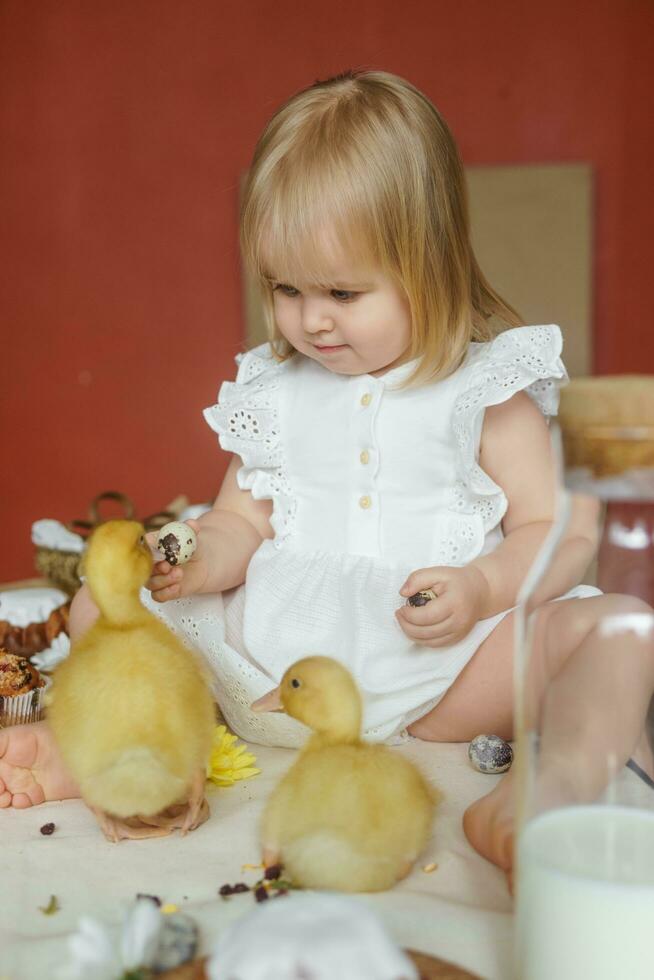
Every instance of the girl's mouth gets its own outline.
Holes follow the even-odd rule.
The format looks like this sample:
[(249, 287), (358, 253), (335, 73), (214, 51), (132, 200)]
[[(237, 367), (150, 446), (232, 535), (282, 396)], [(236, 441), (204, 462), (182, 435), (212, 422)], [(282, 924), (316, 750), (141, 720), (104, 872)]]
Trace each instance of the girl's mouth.
[(336, 345), (326, 346), (314, 345), (315, 349), (322, 353), (327, 353), (327, 354), (339, 351), (344, 349), (349, 345)]

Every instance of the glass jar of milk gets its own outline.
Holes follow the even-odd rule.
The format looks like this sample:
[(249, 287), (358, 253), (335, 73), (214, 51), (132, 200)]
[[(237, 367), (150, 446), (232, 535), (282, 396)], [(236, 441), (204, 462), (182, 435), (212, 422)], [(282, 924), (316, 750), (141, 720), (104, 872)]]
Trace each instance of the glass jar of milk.
[[(654, 647), (654, 617), (648, 607), (654, 605), (654, 378), (598, 378), (575, 381), (562, 401), (561, 438), (553, 431), (553, 442), (562, 473), (557, 524), (531, 570), (520, 597), (516, 667), (516, 716), (517, 860), (516, 980), (653, 980), (654, 951), (649, 930), (654, 927), (654, 797), (652, 671), (643, 668)], [(573, 529), (584, 507), (590, 512), (599, 501), (602, 526), (598, 558), (587, 579), (605, 592), (633, 597), (605, 607), (601, 619), (590, 626), (579, 616), (577, 638), (562, 636), (556, 617), (533, 613), (555, 553)], [(573, 658), (566, 660), (565, 647), (582, 644)]]

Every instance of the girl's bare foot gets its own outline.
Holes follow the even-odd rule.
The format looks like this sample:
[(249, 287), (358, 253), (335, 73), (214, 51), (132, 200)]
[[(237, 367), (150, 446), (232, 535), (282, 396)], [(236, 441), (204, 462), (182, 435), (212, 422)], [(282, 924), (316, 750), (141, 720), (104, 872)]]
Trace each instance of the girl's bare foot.
[[(515, 823), (514, 770), (510, 769), (490, 793), (473, 803), (464, 813), (463, 822), (464, 831), (470, 843), (481, 855), (504, 871), (511, 894), (513, 894), (514, 846)], [(579, 760), (569, 752), (564, 764), (556, 754), (548, 774), (542, 766), (539, 775), (539, 808), (545, 810), (554, 807), (578, 803), (595, 798), (609, 778), (596, 785), (584, 786), (579, 774), (584, 771), (583, 760)]]
[[(514, 775), (511, 769), (489, 794), (474, 802), (464, 813), (463, 822), (464, 831), (470, 843), (481, 855), (504, 871), (509, 885), (509, 890), (513, 893), (514, 839), (515, 822), (514, 801)], [(577, 804), (595, 799), (609, 781), (611, 774), (600, 774), (600, 782), (584, 784), (580, 775), (585, 769), (582, 761), (569, 754), (564, 765), (559, 761), (552, 766), (550, 777), (541, 769), (539, 805), (544, 809), (562, 805)], [(643, 736), (632, 757), (650, 778), (654, 778), (653, 752), (648, 740)]]
[(0, 730), (0, 808), (12, 807), (22, 809), (48, 801), (79, 797), (80, 793), (75, 782), (65, 769), (47, 722), (39, 722), (29, 725), (19, 725)]
[(506, 875), (510, 892), (513, 893), (514, 827), (515, 821), (514, 810), (512, 773), (508, 772), (490, 793), (473, 803), (464, 813), (463, 822), (464, 831), (471, 845), (485, 858), (498, 866)]

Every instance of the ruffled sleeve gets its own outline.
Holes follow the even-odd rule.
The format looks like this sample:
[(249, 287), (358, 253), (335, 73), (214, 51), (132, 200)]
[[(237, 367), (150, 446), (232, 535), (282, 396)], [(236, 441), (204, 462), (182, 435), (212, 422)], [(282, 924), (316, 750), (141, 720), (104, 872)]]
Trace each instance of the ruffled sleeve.
[(454, 405), (453, 428), (458, 450), (458, 480), (455, 491), (456, 510), (481, 515), (486, 532), (496, 526), (506, 512), (507, 502), (503, 491), (478, 464), (479, 444), (485, 409), (489, 406), (501, 404), (519, 391), (525, 391), (547, 417), (555, 415), (558, 409), (559, 390), (569, 379), (561, 359), (562, 339), (560, 328), (554, 324), (508, 329), (489, 343), (472, 345), (471, 354), (462, 369), (462, 384)]
[(217, 434), (222, 448), (241, 457), (243, 465), (237, 472), (238, 485), (241, 489), (250, 491), (255, 499), (271, 499), (273, 503), (272, 527), (275, 532), (275, 544), (279, 545), (290, 532), (293, 522), (295, 503), (288, 482), (279, 422), (279, 392), (282, 374), (288, 362), (276, 362), (267, 343), (236, 357), (238, 368), (236, 382), (224, 382), (221, 386), (216, 404), (204, 410), (205, 420)]

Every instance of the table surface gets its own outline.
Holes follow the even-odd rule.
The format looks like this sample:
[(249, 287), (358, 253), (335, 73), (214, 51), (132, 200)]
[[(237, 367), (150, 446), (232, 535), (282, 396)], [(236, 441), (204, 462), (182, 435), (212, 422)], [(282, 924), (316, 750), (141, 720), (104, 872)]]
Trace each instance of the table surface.
[[(229, 787), (208, 789), (211, 816), (207, 822), (184, 838), (178, 836), (113, 844), (104, 839), (91, 812), (78, 800), (48, 803), (22, 811), (0, 809), (0, 834), (2, 841), (0, 904), (0, 976), (16, 980), (45, 980), (67, 957), (68, 941), (83, 916), (94, 918), (117, 938), (123, 917), (138, 892), (157, 896), (191, 916), (200, 930), (199, 956), (209, 955), (230, 923), (257, 908), (251, 892), (221, 900), (217, 891), (226, 882), (244, 881), (252, 886), (259, 872), (244, 867), (259, 860), (259, 822), (265, 799), (297, 755), (293, 750), (250, 745), (262, 774)], [(463, 834), (461, 819), (467, 805), (494, 787), (499, 777), (476, 772), (469, 764), (466, 745), (435, 744), (412, 740), (396, 750), (412, 759), (445, 794), (435, 819), (432, 838), (410, 875), (388, 892), (355, 896), (375, 913), (389, 934), (401, 946), (455, 964), (486, 980), (505, 980), (510, 975), (512, 955), (513, 905), (503, 874), (474, 851)], [(54, 915), (42, 915), (51, 895), (56, 895), (61, 910)], [(56, 825), (53, 835), (42, 836), (39, 828), (50, 821)], [(437, 977), (466, 977), (451, 973), (431, 974)]]

